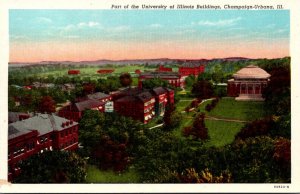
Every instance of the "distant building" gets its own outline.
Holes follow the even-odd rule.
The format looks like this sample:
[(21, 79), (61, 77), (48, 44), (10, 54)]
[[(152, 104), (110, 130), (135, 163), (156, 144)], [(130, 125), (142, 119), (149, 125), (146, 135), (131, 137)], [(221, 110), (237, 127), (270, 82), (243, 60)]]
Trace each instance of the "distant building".
[(8, 179), (11, 180), (20, 173), (20, 168), (18, 167), (18, 163), (23, 160), (35, 154), (40, 153), (44, 151), (50, 150), (74, 150), (78, 148), (78, 123), (74, 122), (74, 121), (59, 117), (53, 114), (39, 114), (30, 118), (8, 124)]
[(184, 87), (184, 79), (179, 73), (175, 72), (143, 72), (145, 73), (141, 73), (138, 80), (138, 84), (139, 88), (142, 88), (142, 84), (144, 80), (152, 79), (157, 78), (164, 80), (166, 80), (171, 85), (175, 87)]
[(269, 81), (270, 75), (264, 70), (258, 67), (253, 65), (250, 65), (244, 68), (243, 68), (237, 72), (233, 75), (233, 79), (228, 80), (227, 91), (228, 96), (235, 97), (236, 100), (253, 100), (260, 101), (264, 100), (262, 96), (262, 94), (267, 85)]
[(189, 63), (184, 63), (179, 67), (178, 71), (181, 76), (186, 77), (190, 75), (192, 75), (197, 76), (205, 71), (205, 65), (196, 64), (188, 62)]
[(91, 99), (100, 101), (101, 102), (106, 102), (112, 100), (112, 97), (109, 95), (101, 92), (97, 92), (97, 93), (87, 95), (87, 99)]
[(75, 75), (80, 74), (80, 70), (69, 70), (68, 73), (70, 75)]
[(164, 65), (159, 65), (159, 66), (156, 71), (159, 72), (172, 72), (172, 68), (168, 68), (163, 66)]
[(131, 88), (123, 90), (113, 94), (114, 107), (114, 111), (124, 116), (130, 117), (136, 120), (138, 120), (144, 123), (147, 123), (156, 116), (163, 116), (165, 111), (166, 103), (174, 103), (174, 91), (172, 90), (161, 87), (159, 87), (152, 90), (145, 90), (138, 88)]
[(135, 70), (135, 74), (140, 74), (141, 72), (141, 70), (137, 69)]
[(109, 74), (114, 72), (116, 70), (112, 69), (101, 69), (97, 71), (97, 73), (102, 74)]
[(32, 113), (16, 112), (8, 112), (8, 123), (11, 123), (19, 121), (26, 119), (27, 119), (33, 116), (33, 114)]
[(105, 102), (103, 102), (93, 99), (88, 99), (80, 102), (74, 103), (73, 103), (62, 108), (58, 111), (58, 115), (61, 117), (62, 117), (76, 121), (79, 121), (83, 115), (83, 111), (88, 110), (97, 110), (100, 112), (104, 112), (105, 110)]

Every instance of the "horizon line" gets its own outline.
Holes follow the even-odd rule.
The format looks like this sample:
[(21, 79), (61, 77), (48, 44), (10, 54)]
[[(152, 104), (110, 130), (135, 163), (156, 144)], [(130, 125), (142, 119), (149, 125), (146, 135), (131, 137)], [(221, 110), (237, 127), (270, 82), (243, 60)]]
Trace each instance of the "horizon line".
[(116, 62), (121, 61), (140, 60), (205, 60), (224, 59), (236, 58), (253, 59), (276, 59), (289, 57), (291, 56), (276, 57), (272, 58), (262, 57), (256, 58), (252, 58), (240, 56), (238, 57), (224, 57), (206, 58), (169, 58), (165, 57), (159, 58), (147, 58), (123, 59), (105, 59), (87, 60), (74, 61), (68, 60), (54, 60), (36, 61), (25, 62), (23, 61), (11, 61), (13, 62), (8, 61), (8, 64), (17, 63), (34, 63), (51, 62), (71, 62), (75, 63), (86, 62), (107, 61), (112, 61)]

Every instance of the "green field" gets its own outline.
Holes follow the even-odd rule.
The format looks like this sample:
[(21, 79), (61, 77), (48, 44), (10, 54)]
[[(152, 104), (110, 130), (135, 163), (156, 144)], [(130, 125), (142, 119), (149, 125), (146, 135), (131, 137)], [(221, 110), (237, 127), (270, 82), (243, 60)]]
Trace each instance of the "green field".
[[(83, 77), (88, 76), (92, 78), (95, 78), (106, 77), (107, 75), (101, 75), (97, 73), (97, 70), (104, 69), (115, 69), (115, 71), (111, 74), (108, 75), (112, 75), (118, 75), (122, 73), (126, 72), (134, 74), (135, 70), (138, 69), (142, 71), (149, 70), (149, 71), (153, 71), (155, 69), (151, 68), (148, 68), (144, 66), (133, 65), (129, 66), (125, 65), (124, 66), (104, 67), (99, 67), (91, 66), (87, 67), (63, 68), (58, 68), (54, 70), (49, 70), (44, 72), (42, 71), (34, 73), (26, 72), (27, 77), (28, 76), (32, 76), (34, 75), (40, 77), (46, 77), (50, 75), (55, 76), (68, 76), (68, 70), (71, 69), (76, 69), (80, 70), (80, 75), (77, 75)], [(78, 76), (76, 75), (70, 75), (73, 76)]]
[(87, 168), (87, 175), (86, 182), (89, 183), (137, 183), (139, 179), (138, 175), (134, 170), (130, 169), (127, 171), (121, 174), (116, 173), (110, 170), (108, 171), (99, 170), (96, 166), (90, 165), (88, 165)]
[[(264, 102), (244, 101), (237, 101), (233, 98), (222, 98), (218, 103), (214, 109), (210, 112), (205, 111), (206, 114), (210, 116), (227, 119), (235, 119), (248, 121), (252, 121), (263, 117), (266, 115), (266, 111), (264, 109)], [(204, 112), (206, 104), (210, 102), (206, 102), (202, 104), (201, 103), (200, 110)]]
[(219, 147), (232, 143), (236, 135), (244, 125), (243, 123), (233, 122), (221, 121), (209, 120), (205, 120), (205, 124), (208, 129), (208, 133), (210, 138), (208, 142), (207, 141), (206, 146), (210, 147), (211, 146)]

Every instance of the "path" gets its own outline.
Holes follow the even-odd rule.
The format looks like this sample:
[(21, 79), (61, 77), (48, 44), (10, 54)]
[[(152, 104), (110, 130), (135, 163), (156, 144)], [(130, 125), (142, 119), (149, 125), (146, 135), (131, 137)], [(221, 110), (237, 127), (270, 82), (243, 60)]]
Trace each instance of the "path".
[[(248, 121), (235, 119), (225, 118), (221, 118), (209, 116), (205, 115), (205, 119), (210, 120), (224, 121), (229, 122), (233, 122), (246, 123), (250, 121)], [(191, 119), (195, 118), (191, 116), (186, 116), (183, 118), (193, 118)]]

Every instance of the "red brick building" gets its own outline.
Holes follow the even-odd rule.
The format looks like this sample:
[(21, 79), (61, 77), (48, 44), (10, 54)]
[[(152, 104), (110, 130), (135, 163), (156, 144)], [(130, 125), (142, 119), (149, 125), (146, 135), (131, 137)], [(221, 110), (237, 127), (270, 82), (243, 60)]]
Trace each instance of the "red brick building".
[(264, 100), (262, 97), (263, 90), (265, 89), (269, 81), (270, 76), (267, 72), (262, 69), (258, 67), (253, 65), (250, 65), (244, 68), (243, 68), (233, 75), (233, 79), (228, 80), (227, 91), (228, 96), (235, 97), (236, 97), (236, 100), (253, 100), (260, 101)]
[(136, 120), (138, 120), (144, 123), (147, 123), (156, 116), (163, 116), (165, 111), (165, 107), (167, 103), (174, 103), (174, 91), (172, 90), (161, 87), (159, 87), (152, 90), (145, 90), (138, 88), (131, 88), (123, 90), (113, 94), (114, 106), (114, 111), (124, 116), (130, 117)]
[(8, 175), (8, 179), (11, 180), (20, 173), (20, 169), (17, 164), (22, 160), (26, 159), (31, 156), (37, 153), (49, 150), (74, 150), (78, 148), (78, 123), (74, 122), (74, 121), (59, 117), (53, 114), (40, 114), (24, 120), (15, 122), (8, 125), (8, 168), (9, 170)]
[(190, 75), (192, 75), (197, 76), (205, 71), (205, 65), (202, 65), (190, 63), (185, 63), (181, 65), (180, 66), (178, 72), (179, 72), (181, 76), (186, 77)]
[(68, 73), (70, 75), (75, 75), (80, 74), (80, 70), (69, 70)]
[(112, 69), (101, 69), (97, 71), (97, 73), (102, 74), (109, 74), (114, 72), (116, 70)]
[(142, 82), (145, 80), (157, 78), (165, 80), (173, 86), (176, 87), (184, 87), (184, 77), (179, 74), (180, 73), (174, 72), (143, 72), (145, 73), (141, 73), (138, 80), (138, 84), (139, 88), (142, 88)]
[(58, 115), (61, 117), (62, 117), (76, 121), (79, 121), (83, 115), (83, 111), (86, 110), (97, 110), (101, 112), (104, 112), (105, 110), (105, 102), (101, 102), (97, 100), (91, 99), (89, 99), (87, 100), (75, 103), (73, 103), (69, 105), (64, 107), (58, 111)]
[(156, 71), (161, 72), (172, 72), (172, 68), (168, 68), (163, 66), (164, 65), (159, 65), (159, 66)]

